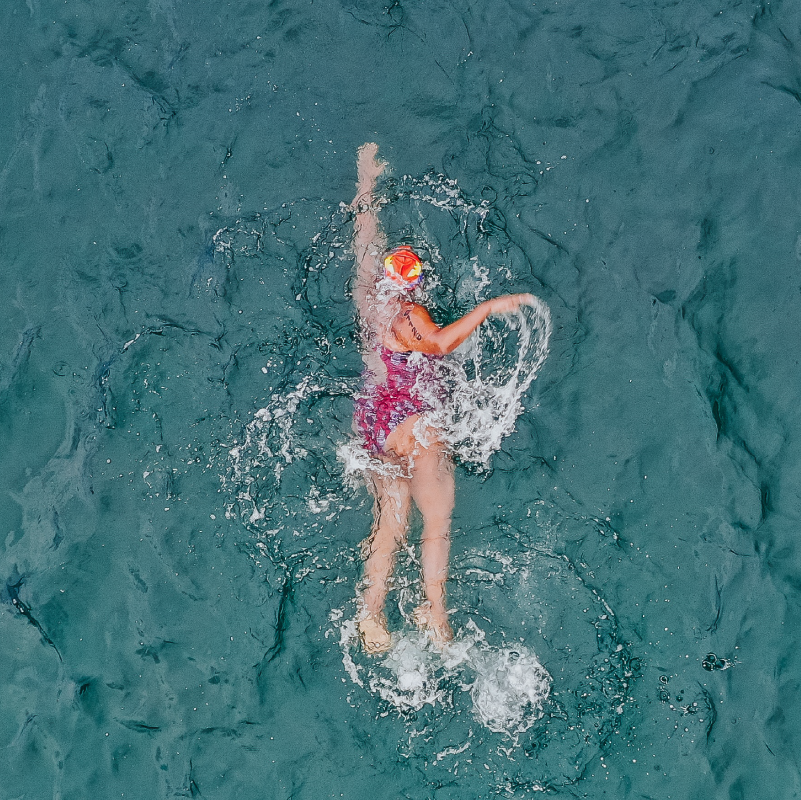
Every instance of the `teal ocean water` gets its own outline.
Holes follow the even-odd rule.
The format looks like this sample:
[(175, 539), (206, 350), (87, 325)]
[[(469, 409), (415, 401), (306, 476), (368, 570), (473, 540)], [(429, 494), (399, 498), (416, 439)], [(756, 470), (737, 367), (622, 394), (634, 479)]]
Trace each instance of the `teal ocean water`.
[[(170, 797), (385, 800), (557, 797), (748, 800), (801, 797), (801, 628), (799, 356), (801, 352), (801, 6), (789, 0), (541, 0), (525, 3), (311, 1), (234, 2), (5, 0), (3, 8), (0, 192), (0, 800)], [(444, 656), (429, 649), (407, 621), (417, 590), (417, 551), (403, 552), (388, 610), (397, 645), (387, 656), (367, 657), (356, 644), (353, 619), (372, 500), (349, 468), (352, 404), (362, 367), (348, 282), (356, 147), (375, 140), (392, 169), (379, 188), (389, 238), (417, 243), (439, 276), (430, 285), (433, 316), (443, 323), (495, 293), (531, 290), (547, 304), (553, 321), (548, 354), (492, 452), (463, 451), (459, 459), (449, 595), (457, 643)], [(466, 390), (517, 374), (531, 319), (488, 324), (463, 371)]]

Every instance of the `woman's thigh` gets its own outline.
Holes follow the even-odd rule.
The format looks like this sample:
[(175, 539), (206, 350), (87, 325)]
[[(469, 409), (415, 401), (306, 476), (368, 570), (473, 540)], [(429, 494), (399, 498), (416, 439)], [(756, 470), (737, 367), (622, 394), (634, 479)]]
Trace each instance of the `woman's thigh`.
[(424, 434), (425, 438), (424, 442), (419, 441), (415, 433), (415, 426), (420, 419), (420, 415), (416, 414), (409, 417), (394, 429), (387, 438), (384, 448), (386, 455), (406, 458), (420, 451), (421, 448), (441, 447), (442, 443), (434, 428), (427, 426)]
[(390, 456), (395, 455), (402, 457), (407, 457), (411, 455), (418, 443), (414, 433), (414, 426), (421, 416), (416, 414), (406, 419), (391, 432), (387, 438), (384, 448), (385, 452)]
[(449, 527), (455, 499), (454, 465), (445, 447), (439, 442), (434, 442), (427, 448), (421, 448), (415, 456), (410, 487), (413, 500), (423, 515), (424, 527), (434, 526), (438, 528)]

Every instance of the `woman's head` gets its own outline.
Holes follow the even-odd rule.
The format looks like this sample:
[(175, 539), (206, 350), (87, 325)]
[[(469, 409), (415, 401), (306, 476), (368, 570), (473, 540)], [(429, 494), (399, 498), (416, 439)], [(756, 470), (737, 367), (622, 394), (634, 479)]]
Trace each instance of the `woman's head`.
[(422, 261), (410, 246), (404, 245), (395, 248), (386, 255), (384, 262), (385, 276), (400, 288), (410, 289), (416, 286), (422, 279)]

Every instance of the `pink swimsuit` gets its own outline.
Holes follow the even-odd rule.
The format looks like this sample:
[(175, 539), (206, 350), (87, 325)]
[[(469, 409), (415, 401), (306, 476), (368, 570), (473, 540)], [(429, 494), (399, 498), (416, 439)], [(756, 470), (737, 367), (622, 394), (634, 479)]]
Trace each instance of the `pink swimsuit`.
[(387, 371), (386, 382), (380, 385), (366, 382), (364, 389), (356, 396), (354, 417), (357, 430), (361, 433), (368, 449), (375, 454), (383, 452), (388, 437), (395, 428), (411, 416), (431, 410), (431, 406), (419, 395), (415, 388), (418, 378), (428, 367), (427, 361), (433, 357), (420, 354), (411, 365), (409, 359), (413, 352), (395, 352), (381, 346), (379, 353)]

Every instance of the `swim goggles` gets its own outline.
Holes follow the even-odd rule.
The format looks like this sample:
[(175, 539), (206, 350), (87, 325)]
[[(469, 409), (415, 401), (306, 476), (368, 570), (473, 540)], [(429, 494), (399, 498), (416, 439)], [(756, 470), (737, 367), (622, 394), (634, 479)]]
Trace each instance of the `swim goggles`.
[(407, 288), (411, 288), (419, 283), (422, 278), (422, 261), (410, 246), (404, 245), (395, 248), (388, 253), (384, 260), (385, 275), (393, 281)]

